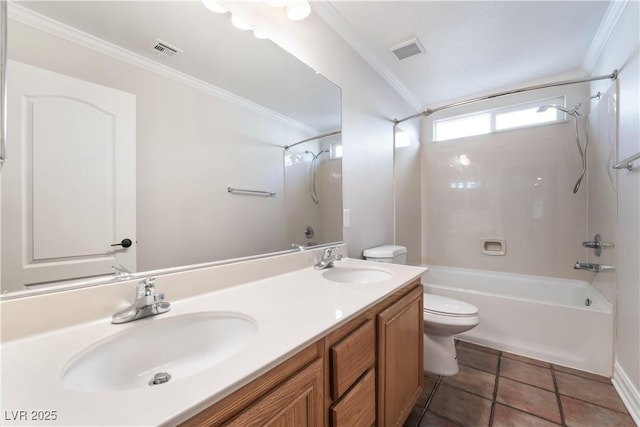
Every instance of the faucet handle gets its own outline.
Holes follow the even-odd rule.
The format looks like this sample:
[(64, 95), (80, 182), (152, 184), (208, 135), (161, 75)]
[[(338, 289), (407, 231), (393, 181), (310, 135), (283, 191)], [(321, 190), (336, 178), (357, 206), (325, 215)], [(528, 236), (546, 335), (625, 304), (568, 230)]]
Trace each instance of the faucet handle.
[(139, 282), (136, 288), (136, 296), (141, 297), (152, 296), (155, 292), (155, 277), (150, 277)]

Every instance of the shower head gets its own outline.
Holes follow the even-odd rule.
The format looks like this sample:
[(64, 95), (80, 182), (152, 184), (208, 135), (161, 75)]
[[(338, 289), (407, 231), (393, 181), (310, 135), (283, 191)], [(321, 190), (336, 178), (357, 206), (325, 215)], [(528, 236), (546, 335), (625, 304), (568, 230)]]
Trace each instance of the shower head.
[(554, 108), (567, 114), (571, 114), (568, 110), (562, 107), (560, 107), (556, 105), (543, 105), (537, 109), (537, 112), (543, 112), (549, 109), (550, 108)]
[(544, 105), (538, 108), (536, 112), (544, 112), (550, 108), (554, 108), (567, 114), (575, 117), (580, 115), (579, 110), (583, 104), (585, 102), (592, 99), (600, 99), (601, 95), (599, 91), (596, 95), (590, 96), (585, 98), (575, 105), (571, 111), (567, 109), (556, 105)]

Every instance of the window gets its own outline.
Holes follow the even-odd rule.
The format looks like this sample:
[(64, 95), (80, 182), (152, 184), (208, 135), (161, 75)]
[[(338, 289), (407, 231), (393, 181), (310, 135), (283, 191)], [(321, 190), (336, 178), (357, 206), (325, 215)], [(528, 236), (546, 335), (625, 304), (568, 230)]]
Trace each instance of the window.
[(407, 147), (411, 145), (411, 138), (409, 134), (399, 129), (398, 128), (395, 132), (395, 138), (394, 145), (395, 143), (395, 148), (400, 148)]
[(332, 143), (330, 146), (330, 157), (331, 159), (335, 159), (342, 158), (343, 154), (343, 147), (341, 142), (335, 142), (337, 143)]
[(564, 106), (564, 96), (541, 100), (515, 106), (504, 107), (482, 112), (475, 113), (433, 121), (433, 141), (437, 142), (477, 135), (487, 134), (512, 129), (527, 127), (563, 121), (565, 114), (555, 108), (548, 108), (538, 113), (539, 108), (544, 105)]

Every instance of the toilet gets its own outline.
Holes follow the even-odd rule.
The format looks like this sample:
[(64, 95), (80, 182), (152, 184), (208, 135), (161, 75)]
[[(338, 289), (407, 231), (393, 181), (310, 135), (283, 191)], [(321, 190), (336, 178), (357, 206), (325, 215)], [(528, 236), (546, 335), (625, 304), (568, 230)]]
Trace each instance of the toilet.
[(367, 249), (363, 251), (363, 255), (366, 260), (383, 263), (406, 264), (406, 256), (407, 250), (405, 246), (389, 245), (385, 245)]
[[(456, 375), (459, 370), (454, 340), (454, 336), (469, 330), (478, 325), (480, 321), (477, 307), (469, 303), (444, 296), (424, 293), (424, 338), (423, 342), (424, 370), (428, 372), (440, 375)], [(402, 246), (384, 245), (364, 250), (363, 255), (368, 261), (402, 264), (406, 264), (406, 248)]]
[(478, 308), (469, 303), (444, 296), (424, 293), (424, 338), (423, 342), (424, 370), (428, 372), (440, 375), (456, 375), (459, 370), (454, 340), (454, 335), (462, 333), (471, 329), (479, 324)]

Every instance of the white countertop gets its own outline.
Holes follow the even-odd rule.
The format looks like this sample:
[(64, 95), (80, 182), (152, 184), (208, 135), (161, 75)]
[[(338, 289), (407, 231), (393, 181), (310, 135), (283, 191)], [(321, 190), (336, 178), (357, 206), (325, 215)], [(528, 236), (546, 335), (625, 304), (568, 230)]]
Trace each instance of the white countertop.
[[(322, 273), (310, 267), (187, 298), (172, 301), (170, 292), (166, 291), (168, 301), (172, 302), (171, 312), (120, 325), (111, 324), (108, 317), (3, 342), (1, 351), (2, 365), (0, 425), (110, 425), (174, 425), (189, 418), (259, 376), (357, 314), (392, 293), (396, 289), (417, 278), (424, 272), (423, 268), (346, 259), (336, 263), (336, 269), (347, 267), (363, 267), (383, 270), (392, 274), (392, 279), (366, 284), (336, 283), (323, 278)], [(64, 388), (59, 380), (62, 369), (69, 360), (95, 342), (126, 329), (173, 316), (202, 311), (230, 311), (244, 313), (258, 322), (258, 332), (247, 346), (235, 356), (199, 373), (184, 378), (174, 377), (167, 383), (156, 386), (116, 392), (80, 392)], [(32, 411), (55, 411), (56, 421), (39, 421), (32, 418)], [(14, 420), (24, 415), (26, 420)], [(12, 321), (3, 316), (3, 322)], [(163, 286), (156, 285), (160, 292)]]

